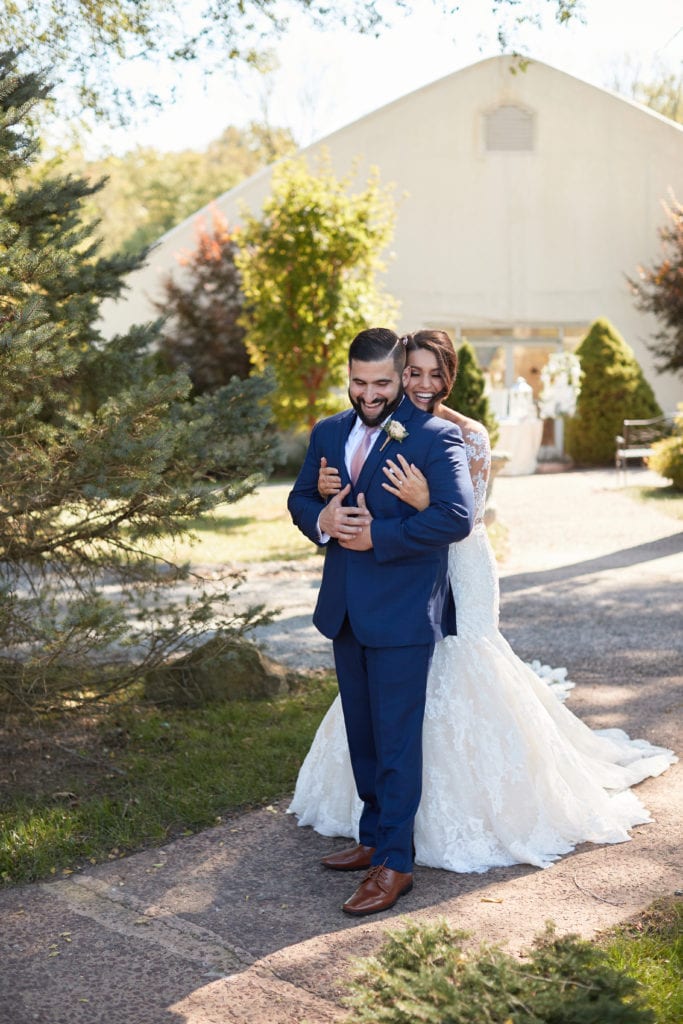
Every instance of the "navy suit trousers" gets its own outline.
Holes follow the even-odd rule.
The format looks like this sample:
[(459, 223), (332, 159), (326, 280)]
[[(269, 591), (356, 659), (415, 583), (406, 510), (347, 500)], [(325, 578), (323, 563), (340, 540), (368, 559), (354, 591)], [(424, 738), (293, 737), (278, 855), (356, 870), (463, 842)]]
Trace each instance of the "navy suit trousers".
[(347, 618), (333, 643), (337, 674), (356, 786), (364, 807), (361, 817), (359, 842), (376, 848), (372, 861), (400, 872), (412, 872), (412, 851), (414, 820), (420, 802), (422, 782), (422, 734), (427, 678), (435, 644), (398, 647), (365, 647), (359, 644)]

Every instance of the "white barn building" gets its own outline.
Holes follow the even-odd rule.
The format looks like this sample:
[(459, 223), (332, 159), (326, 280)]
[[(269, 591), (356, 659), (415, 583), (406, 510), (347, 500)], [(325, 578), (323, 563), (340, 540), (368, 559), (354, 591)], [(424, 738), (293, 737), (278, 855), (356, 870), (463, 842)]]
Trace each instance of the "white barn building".
[[(593, 319), (607, 316), (633, 348), (665, 411), (672, 411), (683, 396), (681, 382), (674, 376), (657, 374), (645, 343), (656, 327), (654, 319), (637, 312), (625, 278), (660, 258), (658, 230), (667, 220), (662, 204), (673, 193), (683, 201), (683, 127), (637, 104), (538, 62), (531, 63), (525, 72), (511, 73), (513, 58), (501, 56), (479, 62), (397, 100), (334, 133), (304, 151), (308, 155), (325, 146), (338, 176), (346, 175), (359, 159), (358, 186), (363, 188), (370, 165), (378, 166), (383, 183), (395, 183), (400, 200), (396, 233), (385, 279), (386, 289), (401, 302), (400, 331), (432, 326), (447, 329), (455, 339), (465, 337), (474, 344), (494, 387), (508, 387), (522, 375), (538, 394), (540, 370), (550, 352), (579, 343)], [(196, 214), (160, 238), (145, 267), (132, 276), (126, 299), (102, 308), (108, 335), (156, 316), (150, 300), (160, 295), (160, 280), (177, 266), (176, 253), (195, 248)], [(242, 203), (256, 213), (269, 190), (270, 167), (215, 200), (231, 226), (239, 223)]]

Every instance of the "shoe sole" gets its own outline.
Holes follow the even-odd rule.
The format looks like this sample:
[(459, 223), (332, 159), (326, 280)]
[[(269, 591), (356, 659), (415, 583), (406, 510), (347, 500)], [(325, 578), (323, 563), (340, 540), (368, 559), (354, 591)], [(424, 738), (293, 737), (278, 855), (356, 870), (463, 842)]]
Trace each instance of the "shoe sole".
[(328, 864), (321, 860), (322, 865), (325, 869), (346, 872), (364, 870), (368, 870), (372, 865), (371, 861), (361, 864), (356, 864), (351, 866), (341, 865), (336, 865)]
[(341, 909), (346, 913), (352, 916), (368, 916), (372, 914), (382, 912), (391, 909), (397, 903), (398, 899), (410, 892), (413, 888), (413, 883), (411, 882), (407, 887), (400, 892), (392, 902), (383, 906), (365, 910), (347, 908), (344, 904)]

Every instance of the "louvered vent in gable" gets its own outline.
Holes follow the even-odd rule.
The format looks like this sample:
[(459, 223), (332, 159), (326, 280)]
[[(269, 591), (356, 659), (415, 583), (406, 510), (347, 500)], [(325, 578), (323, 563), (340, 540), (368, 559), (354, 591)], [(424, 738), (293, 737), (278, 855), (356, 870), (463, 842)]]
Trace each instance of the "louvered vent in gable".
[(489, 151), (531, 151), (534, 147), (534, 117), (529, 111), (514, 105), (502, 105), (485, 116), (485, 148)]

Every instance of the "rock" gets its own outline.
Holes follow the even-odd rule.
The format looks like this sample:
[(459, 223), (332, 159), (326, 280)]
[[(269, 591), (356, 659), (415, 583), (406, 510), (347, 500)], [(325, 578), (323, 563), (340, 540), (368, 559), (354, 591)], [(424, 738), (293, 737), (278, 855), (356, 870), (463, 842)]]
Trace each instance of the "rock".
[(191, 652), (148, 673), (144, 683), (145, 697), (155, 703), (180, 707), (193, 707), (236, 700), (267, 700), (290, 692), (296, 675), (261, 652), (255, 644), (243, 639), (215, 637)]

